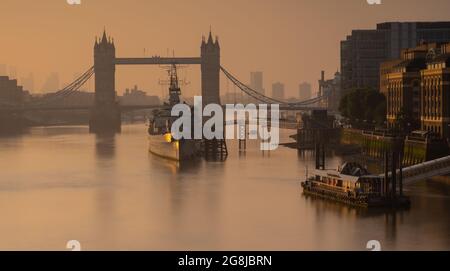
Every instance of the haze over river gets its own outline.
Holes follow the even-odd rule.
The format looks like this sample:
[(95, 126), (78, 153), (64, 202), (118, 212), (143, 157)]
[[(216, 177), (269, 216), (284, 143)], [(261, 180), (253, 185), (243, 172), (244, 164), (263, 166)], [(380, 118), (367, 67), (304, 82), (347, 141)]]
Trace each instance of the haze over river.
[[(144, 124), (123, 125), (123, 132), (113, 137), (90, 135), (86, 126), (32, 128), (26, 135), (0, 137), (0, 250), (65, 250), (67, 241), (74, 239), (80, 241), (83, 250), (365, 250), (368, 240), (380, 240), (383, 250), (450, 250), (450, 186), (445, 181), (433, 180), (423, 181), (405, 188), (405, 193), (411, 197), (412, 205), (410, 210), (393, 212), (375, 212), (352, 208), (341, 204), (303, 196), (299, 182), (305, 178), (305, 168), (313, 169), (314, 157), (299, 155), (296, 150), (280, 146), (278, 150), (262, 154), (257, 142), (249, 142), (247, 151), (240, 156), (236, 142), (228, 142), (229, 156), (226, 162), (200, 162), (180, 167), (175, 163), (148, 154), (146, 128)], [(327, 160), (327, 167), (336, 168), (344, 159), (331, 155)], [(286, 142), (293, 131), (282, 130), (281, 142)]]

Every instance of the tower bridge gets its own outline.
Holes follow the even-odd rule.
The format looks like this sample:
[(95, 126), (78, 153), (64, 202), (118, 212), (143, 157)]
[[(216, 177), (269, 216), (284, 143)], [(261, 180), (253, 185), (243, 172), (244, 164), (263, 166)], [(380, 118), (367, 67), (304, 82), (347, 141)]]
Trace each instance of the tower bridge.
[[(111, 131), (116, 132), (120, 131), (121, 123), (121, 112), (131, 110), (148, 109), (162, 107), (141, 105), (132, 106), (122, 106), (116, 101), (115, 72), (116, 65), (201, 65), (201, 92), (204, 105), (212, 103), (220, 104), (220, 72), (244, 93), (258, 101), (267, 104), (279, 104), (280, 110), (298, 110), (303, 111), (321, 109), (320, 102), (328, 97), (322, 96), (296, 103), (287, 103), (264, 95), (244, 84), (221, 65), (220, 60), (220, 46), (217, 38), (213, 39), (210, 32), (207, 40), (203, 36), (199, 57), (162, 57), (140, 58), (126, 58), (116, 57), (115, 45), (113, 40), (107, 37), (105, 30), (101, 39), (95, 41), (94, 50), (94, 65), (78, 78), (61, 90), (35, 101), (19, 104), (0, 100), (0, 112), (21, 112), (45, 110), (90, 110), (90, 131), (95, 132)], [(405, 183), (409, 183), (438, 175), (450, 174), (450, 156), (403, 169)], [(95, 73), (95, 97), (93, 106), (59, 106), (54, 103), (62, 101), (79, 90)]]
[[(95, 40), (94, 49), (94, 65), (78, 78), (61, 90), (34, 101), (22, 104), (11, 104), (0, 100), (0, 111), (21, 111), (25, 112), (41, 110), (90, 110), (90, 121), (89, 125), (92, 132), (101, 132), (108, 131), (119, 132), (121, 125), (121, 111), (156, 108), (153, 106), (123, 106), (118, 103), (116, 97), (115, 75), (116, 65), (200, 65), (201, 71), (201, 90), (202, 100), (204, 105), (212, 103), (220, 104), (220, 72), (222, 71), (228, 80), (237, 86), (242, 92), (260, 102), (267, 104), (280, 104), (280, 110), (299, 110), (304, 111), (316, 109), (321, 109), (319, 102), (327, 97), (319, 97), (297, 103), (286, 103), (261, 94), (240, 81), (222, 66), (220, 62), (220, 47), (218, 38), (213, 38), (210, 31), (208, 38), (203, 37), (200, 48), (200, 57), (152, 57), (148, 58), (117, 57), (115, 44), (113, 39), (107, 35), (105, 30), (101, 38)], [(95, 96), (93, 106), (63, 106), (56, 104), (79, 90), (95, 73)]]
[(201, 47), (200, 57), (172, 58), (163, 58), (159, 57), (147, 58), (116, 58), (115, 45), (112, 39), (107, 37), (105, 30), (100, 41), (95, 40), (94, 53), (95, 91), (95, 101), (94, 106), (91, 112), (90, 126), (90, 130), (94, 132), (98, 132), (107, 130), (120, 131), (120, 110), (115, 97), (115, 65), (151, 65), (174, 64), (196, 64), (201, 65), (201, 76), (202, 96), (205, 104), (214, 103), (220, 104), (220, 46), (217, 38), (214, 40), (210, 31), (207, 42), (203, 36)]

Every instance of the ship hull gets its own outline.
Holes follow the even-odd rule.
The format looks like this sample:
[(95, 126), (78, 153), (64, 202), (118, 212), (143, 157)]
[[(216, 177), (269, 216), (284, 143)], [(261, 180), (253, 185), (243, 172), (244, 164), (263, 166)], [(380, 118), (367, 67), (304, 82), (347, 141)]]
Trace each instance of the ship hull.
[(195, 140), (175, 140), (168, 142), (167, 137), (163, 135), (148, 135), (149, 145), (149, 152), (157, 156), (170, 160), (179, 161), (193, 159), (199, 156), (200, 150), (200, 146), (199, 141)]

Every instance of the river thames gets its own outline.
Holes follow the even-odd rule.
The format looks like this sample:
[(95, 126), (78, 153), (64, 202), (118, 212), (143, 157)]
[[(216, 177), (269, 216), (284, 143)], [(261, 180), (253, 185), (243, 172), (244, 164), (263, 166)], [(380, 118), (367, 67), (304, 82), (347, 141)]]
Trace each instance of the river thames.
[[(249, 142), (247, 152), (239, 154), (236, 142), (228, 142), (229, 156), (225, 162), (212, 162), (202, 161), (181, 166), (148, 153), (145, 124), (124, 125), (122, 133), (115, 136), (98, 136), (90, 134), (86, 126), (36, 127), (21, 136), (0, 136), (0, 250), (66, 250), (67, 240), (79, 240), (83, 250), (365, 250), (368, 240), (379, 240), (383, 250), (450, 250), (450, 188), (448, 180), (425, 180), (406, 187), (404, 192), (411, 197), (412, 205), (409, 211), (368, 211), (302, 195), (300, 181), (304, 179), (306, 168), (313, 169), (314, 157), (310, 155), (299, 155), (296, 150), (281, 146), (275, 151), (262, 153), (257, 142)], [(328, 156), (327, 167), (336, 168), (344, 159), (337, 156)], [(294, 131), (282, 130), (280, 142), (287, 142)]]

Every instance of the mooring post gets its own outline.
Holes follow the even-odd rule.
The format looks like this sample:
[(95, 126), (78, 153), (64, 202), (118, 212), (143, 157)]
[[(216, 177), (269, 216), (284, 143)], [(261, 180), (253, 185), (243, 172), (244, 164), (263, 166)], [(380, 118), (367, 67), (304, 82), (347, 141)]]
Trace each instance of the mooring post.
[(322, 148), (321, 157), (322, 157), (321, 162), (321, 166), (324, 171), (325, 169), (325, 143), (322, 144)]
[(404, 152), (400, 151), (399, 156), (399, 188), (399, 195), (402, 196), (403, 196), (403, 153)]
[(317, 142), (316, 141), (315, 148), (315, 153), (316, 169), (319, 170), (320, 168), (320, 144)]
[(245, 150), (246, 150), (246, 146), (247, 128), (247, 124), (243, 124), (245, 125), (239, 125), (239, 149), (240, 151)]
[(385, 175), (383, 188), (385, 196), (386, 197), (388, 197), (389, 193), (389, 153), (387, 150), (385, 153)]
[(396, 197), (396, 188), (397, 172), (397, 168), (398, 152), (396, 151), (395, 150), (392, 154), (392, 193), (391, 197), (394, 198)]

